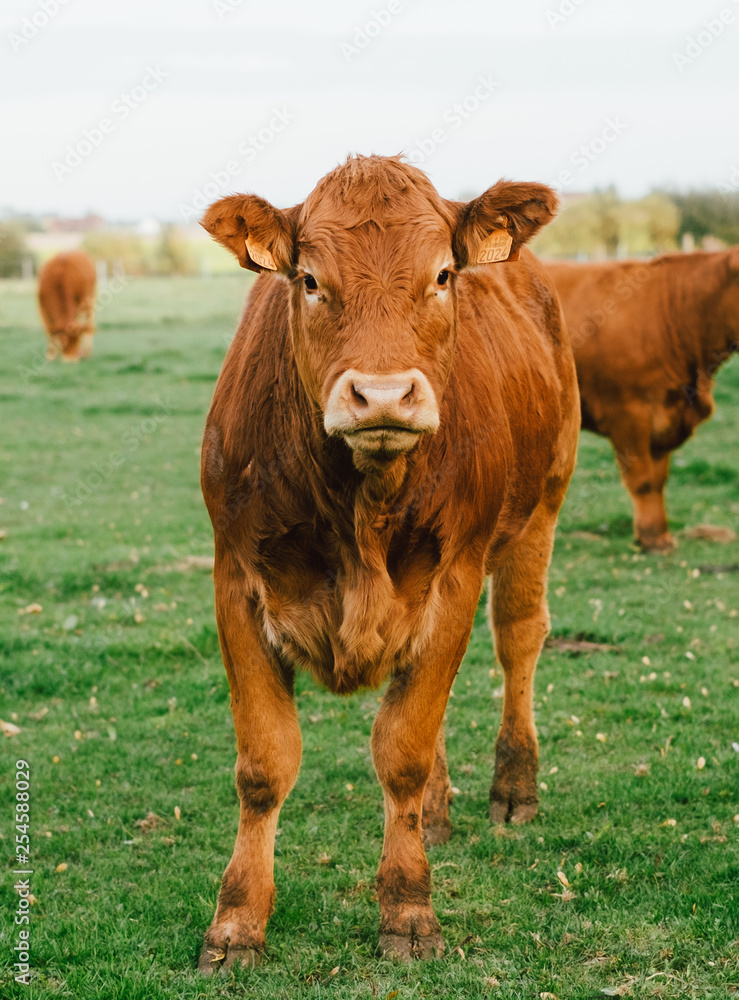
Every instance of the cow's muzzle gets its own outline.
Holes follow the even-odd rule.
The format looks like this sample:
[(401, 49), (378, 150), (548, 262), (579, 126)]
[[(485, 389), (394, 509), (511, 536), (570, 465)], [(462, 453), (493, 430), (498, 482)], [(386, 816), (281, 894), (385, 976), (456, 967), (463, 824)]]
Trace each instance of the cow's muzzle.
[(353, 451), (371, 455), (384, 455), (391, 457), (410, 450), (422, 434), (434, 433), (439, 427), (439, 412), (434, 392), (426, 377), (416, 368), (402, 373), (369, 374), (350, 369), (339, 378), (332, 389), (324, 413), (324, 428), (330, 436), (342, 436)]

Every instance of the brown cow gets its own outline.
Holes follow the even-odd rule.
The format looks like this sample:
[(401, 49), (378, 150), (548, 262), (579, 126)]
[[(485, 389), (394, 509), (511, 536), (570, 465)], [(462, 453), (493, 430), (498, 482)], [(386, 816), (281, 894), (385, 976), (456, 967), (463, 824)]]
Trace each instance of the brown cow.
[(94, 321), (96, 282), (96, 269), (93, 260), (83, 251), (73, 250), (57, 254), (44, 265), (39, 276), (39, 306), (48, 337), (47, 359), (51, 360), (60, 354), (64, 361), (75, 361), (91, 355), (94, 330)]
[(670, 455), (713, 411), (713, 377), (717, 369), (739, 346), (739, 247), (726, 252), (663, 255), (649, 262), (623, 261), (584, 264), (548, 262), (546, 266), (559, 292), (573, 347), (580, 386), (583, 427), (611, 439), (625, 485), (633, 499), (636, 538), (645, 550), (669, 550), (676, 544), (669, 533), (663, 493), (668, 474)]
[(395, 158), (353, 157), (322, 180), (304, 203), (282, 212), (257, 196), (231, 195), (210, 206), (202, 225), (258, 277), (216, 387), (204, 437), (201, 485), (214, 528), (216, 613), (237, 738), (236, 786), (241, 800), (239, 831), (200, 961), (201, 971), (257, 961), (265, 945), (265, 927), (274, 902), (273, 849), (279, 810), (296, 779), (301, 761), (301, 738), (293, 694), (293, 669), (307, 669), (329, 689), (343, 694), (390, 680), (373, 728), (371, 747), (385, 799), (385, 838), (378, 876), (381, 948), (395, 957), (430, 956), (444, 948), (430, 898), (430, 872), (423, 845), (421, 818), (431, 841), (449, 836), (449, 786), (441, 729), (448, 694), (466, 647), (485, 576), (493, 574), (492, 607), (497, 654), (505, 670), (506, 690), (491, 807), (494, 820), (525, 821), (536, 813), (537, 744), (532, 714), (532, 676), (548, 626), (545, 588), (557, 514), (573, 469), (579, 420), (574, 365), (555, 293), (537, 260), (524, 248), (519, 263), (477, 268), (477, 262), (517, 257), (524, 243), (552, 217), (557, 197), (544, 185), (500, 182), (469, 204), (444, 201), (421, 171)]

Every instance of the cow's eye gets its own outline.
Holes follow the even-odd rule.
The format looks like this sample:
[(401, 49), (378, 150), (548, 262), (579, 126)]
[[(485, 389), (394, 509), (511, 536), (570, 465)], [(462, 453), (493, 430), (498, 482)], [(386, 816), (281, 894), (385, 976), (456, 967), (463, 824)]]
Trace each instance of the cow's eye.
[(307, 291), (315, 291), (319, 288), (315, 278), (310, 274), (306, 274), (303, 279), (305, 287)]
[(450, 274), (450, 273), (447, 269), (443, 269), (445, 270), (440, 271), (437, 277), (437, 283), (439, 286), (443, 286), (447, 284)]

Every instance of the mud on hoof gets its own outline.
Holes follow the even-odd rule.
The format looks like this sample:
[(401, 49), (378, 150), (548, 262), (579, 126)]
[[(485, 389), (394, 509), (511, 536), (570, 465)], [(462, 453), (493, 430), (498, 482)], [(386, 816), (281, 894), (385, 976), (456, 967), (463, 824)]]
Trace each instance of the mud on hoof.
[(496, 745), (495, 775), (490, 794), (490, 819), (492, 823), (505, 823), (522, 824), (530, 821), (536, 816), (538, 809), (538, 797), (536, 780), (538, 765), (538, 752), (534, 743), (517, 747), (512, 746), (506, 741), (499, 738)]
[(519, 825), (531, 821), (536, 815), (538, 811), (538, 799), (531, 802), (517, 804), (509, 800), (496, 799), (491, 795), (489, 815), (491, 823), (498, 824), (510, 822), (515, 825)]
[(637, 543), (643, 552), (648, 553), (665, 553), (677, 550), (677, 542), (669, 533), (658, 537), (648, 536), (643, 536), (636, 539)]
[(440, 932), (419, 936), (413, 935), (403, 935), (388, 933), (380, 933), (379, 946), (384, 956), (389, 959), (404, 962), (410, 962), (416, 959), (428, 959), (441, 958), (444, 953), (444, 943)]
[(226, 945), (222, 948), (205, 943), (201, 953), (198, 964), (198, 970), (202, 976), (211, 976), (217, 971), (229, 971), (237, 967), (254, 968), (261, 963), (263, 952), (255, 948), (232, 946)]
[(450, 839), (452, 831), (452, 826), (451, 822), (448, 818), (437, 821), (432, 821), (428, 826), (423, 824), (423, 843), (426, 848), (436, 846), (445, 843)]

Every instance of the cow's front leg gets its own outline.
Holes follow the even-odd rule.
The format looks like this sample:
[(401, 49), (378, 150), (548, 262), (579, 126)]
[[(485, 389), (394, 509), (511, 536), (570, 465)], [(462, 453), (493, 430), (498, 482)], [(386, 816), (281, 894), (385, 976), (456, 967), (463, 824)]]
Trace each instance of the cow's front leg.
[(444, 947), (439, 924), (431, 904), (430, 891), (430, 871), (423, 844), (422, 827), (425, 787), (436, 761), (437, 740), (450, 688), (468, 641), (478, 592), (470, 595), (456, 621), (464, 620), (464, 625), (435, 636), (428, 648), (436, 647), (421, 664), (417, 664), (396, 676), (388, 688), (374, 724), (371, 741), (374, 764), (384, 792), (385, 812), (385, 832), (382, 856), (377, 877), (380, 912), (380, 949), (388, 956), (404, 960), (441, 956)]
[(452, 830), (449, 809), (453, 796), (448, 770), (445, 742), (444, 725), (442, 720), (437, 737), (433, 767), (425, 788), (422, 820), (424, 844), (428, 847), (442, 844), (449, 840)]
[(538, 747), (533, 714), (533, 681), (538, 658), (549, 628), (549, 619), (546, 601), (547, 572), (552, 550), (556, 513), (542, 503), (532, 517), (521, 539), (517, 541), (503, 563), (494, 569), (490, 595), (490, 608), (495, 640), (495, 652), (504, 672), (504, 697), (502, 721), (496, 744), (495, 773), (490, 795), (490, 818), (492, 822), (524, 823), (532, 819), (538, 811), (537, 773), (538, 767)]
[(665, 487), (669, 472), (670, 453), (654, 457), (646, 442), (641, 450), (626, 457), (617, 450), (616, 454), (623, 481), (629, 491), (633, 504), (636, 541), (645, 552), (666, 552), (676, 548), (676, 543), (669, 531), (664, 494)]
[(273, 907), (274, 893), (273, 867), (275, 834), (280, 808), (296, 780), (300, 764), (302, 746), (297, 715), (291, 691), (291, 679), (268, 654), (253, 622), (231, 590), (226, 603), (220, 603), (217, 584), (217, 612), (222, 651), (231, 689), (231, 702), (237, 741), (236, 786), (240, 801), (239, 827), (234, 852), (222, 878), (216, 913), (205, 938), (198, 969), (207, 976), (220, 967), (230, 969), (235, 963), (252, 966), (257, 964), (265, 947), (265, 928)]

